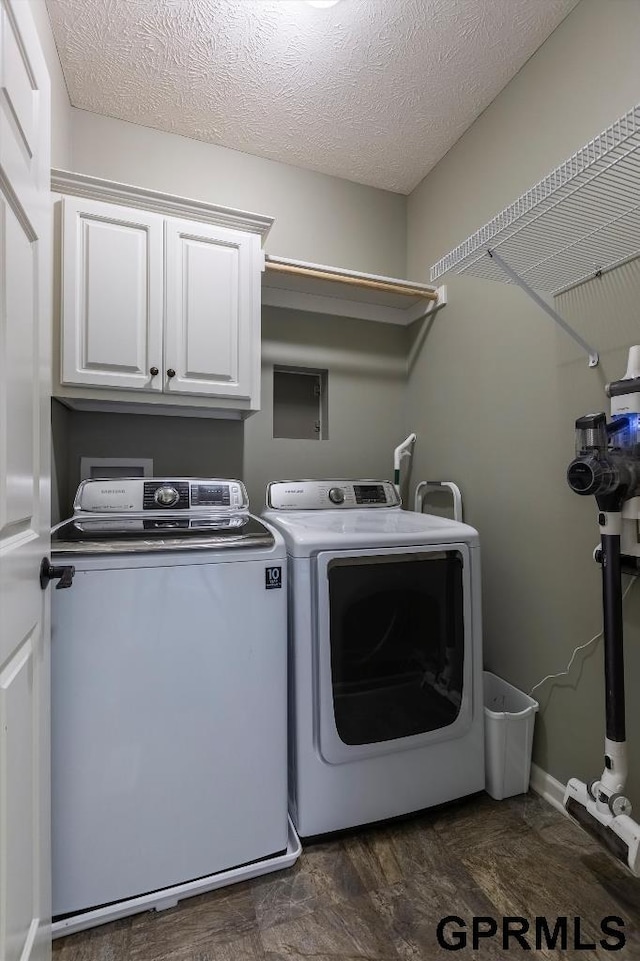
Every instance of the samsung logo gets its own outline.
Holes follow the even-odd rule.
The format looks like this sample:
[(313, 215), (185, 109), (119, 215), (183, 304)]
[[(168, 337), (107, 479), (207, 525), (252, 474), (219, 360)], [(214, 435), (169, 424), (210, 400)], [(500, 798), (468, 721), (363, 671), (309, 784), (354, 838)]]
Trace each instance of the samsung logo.
[(285, 493), (290, 494), (302, 494), (304, 493), (304, 489), (285, 489)]
[(101, 489), (101, 493), (106, 495), (121, 494), (125, 494), (127, 489)]

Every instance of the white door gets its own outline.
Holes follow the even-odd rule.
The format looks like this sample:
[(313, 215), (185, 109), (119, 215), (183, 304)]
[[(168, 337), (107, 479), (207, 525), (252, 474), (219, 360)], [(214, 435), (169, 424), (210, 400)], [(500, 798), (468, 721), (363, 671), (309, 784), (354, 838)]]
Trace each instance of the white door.
[(85, 385), (161, 391), (163, 300), (163, 217), (153, 213), (85, 199), (64, 198), (63, 206), (62, 384)]
[(49, 550), (49, 495), (51, 287), (50, 103), (49, 80), (28, 4), (17, 0), (0, 0), (0, 958), (4, 961), (40, 961), (50, 956), (49, 755), (49, 628), (47, 597), (41, 590), (38, 575), (40, 560)]
[(257, 236), (221, 227), (171, 219), (166, 221), (166, 268), (165, 391), (225, 397), (250, 398), (259, 381), (260, 329), (260, 244)]

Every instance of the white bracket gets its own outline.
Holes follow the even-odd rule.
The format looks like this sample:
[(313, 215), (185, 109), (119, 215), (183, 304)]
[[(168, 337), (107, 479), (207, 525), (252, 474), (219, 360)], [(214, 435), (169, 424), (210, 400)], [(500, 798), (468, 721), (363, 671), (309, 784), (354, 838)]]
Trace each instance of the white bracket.
[(589, 356), (589, 367), (596, 367), (599, 362), (599, 355), (548, 303), (493, 250), (487, 248), (487, 254), (514, 283), (518, 286), (566, 332)]
[(448, 300), (446, 284), (436, 288), (437, 300), (433, 301), (429, 301), (426, 307), (421, 302), (408, 310), (409, 323), (432, 316), (445, 306), (447, 305)]

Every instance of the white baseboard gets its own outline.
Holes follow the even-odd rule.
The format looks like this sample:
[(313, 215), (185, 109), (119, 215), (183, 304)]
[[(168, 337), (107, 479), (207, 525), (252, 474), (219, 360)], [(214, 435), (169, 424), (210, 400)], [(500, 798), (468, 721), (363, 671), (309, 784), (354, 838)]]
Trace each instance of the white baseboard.
[(563, 814), (568, 816), (563, 804), (565, 789), (563, 784), (534, 763), (531, 764), (530, 784), (530, 788)]

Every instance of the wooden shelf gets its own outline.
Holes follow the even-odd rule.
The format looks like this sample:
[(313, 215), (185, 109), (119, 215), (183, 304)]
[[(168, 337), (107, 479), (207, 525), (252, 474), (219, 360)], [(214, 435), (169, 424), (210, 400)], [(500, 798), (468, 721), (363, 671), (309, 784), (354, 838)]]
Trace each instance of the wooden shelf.
[(262, 283), (262, 304), (307, 312), (327, 314), (405, 326), (446, 304), (446, 289), (383, 276), (361, 273), (348, 270), (267, 255)]

